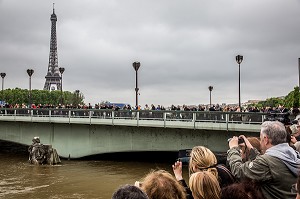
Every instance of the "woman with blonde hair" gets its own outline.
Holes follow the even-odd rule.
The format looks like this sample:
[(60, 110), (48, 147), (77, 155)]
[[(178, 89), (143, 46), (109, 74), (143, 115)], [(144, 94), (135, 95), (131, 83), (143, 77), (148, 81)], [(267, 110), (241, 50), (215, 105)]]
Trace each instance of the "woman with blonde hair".
[(152, 171), (144, 177), (142, 184), (138, 181), (134, 184), (139, 187), (148, 195), (149, 199), (186, 199), (186, 195), (184, 187), (182, 187), (178, 181), (168, 172), (164, 170), (159, 170), (155, 171)]
[(211, 150), (203, 146), (195, 146), (192, 150), (190, 154), (189, 169), (189, 173), (190, 175), (196, 172), (206, 170), (210, 172), (217, 177), (218, 176), (218, 172), (216, 167), (217, 165), (217, 161), (216, 157), (212, 152)]
[(220, 199), (221, 195), (221, 189), (219, 185), (219, 183), (215, 175), (208, 171), (204, 171), (202, 173), (201, 171), (192, 174), (189, 180), (189, 185), (194, 199)]
[[(231, 184), (235, 182), (236, 181), (230, 170), (225, 167), (224, 165), (220, 164), (217, 163), (217, 161), (216, 157), (213, 152), (209, 149), (203, 146), (194, 146), (190, 153), (189, 168), (189, 174), (190, 176), (194, 173), (201, 171), (207, 171), (214, 175), (218, 181), (221, 188)], [(187, 194), (188, 199), (193, 199), (190, 188), (187, 185), (182, 175), (182, 162), (178, 161), (172, 165), (174, 174), (176, 178), (185, 189)]]

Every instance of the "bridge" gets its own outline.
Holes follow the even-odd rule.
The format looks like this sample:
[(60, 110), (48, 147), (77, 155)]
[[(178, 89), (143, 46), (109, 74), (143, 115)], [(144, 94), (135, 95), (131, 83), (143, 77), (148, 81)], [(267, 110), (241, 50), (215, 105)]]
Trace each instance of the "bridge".
[(30, 145), (33, 137), (39, 136), (42, 144), (49, 144), (58, 151), (59, 155), (64, 158), (78, 158), (91, 155), (100, 154), (122, 152), (174, 151), (191, 148), (197, 145), (202, 145), (207, 147), (216, 152), (225, 152), (228, 148), (227, 139), (233, 136), (242, 134), (250, 136), (259, 136), (260, 128), (260, 124), (270, 116), (266, 113), (261, 113), (202, 111), (168, 111), (120, 110), (116, 111), (107, 109), (3, 109), (0, 109), (0, 140), (8, 141), (25, 145)]

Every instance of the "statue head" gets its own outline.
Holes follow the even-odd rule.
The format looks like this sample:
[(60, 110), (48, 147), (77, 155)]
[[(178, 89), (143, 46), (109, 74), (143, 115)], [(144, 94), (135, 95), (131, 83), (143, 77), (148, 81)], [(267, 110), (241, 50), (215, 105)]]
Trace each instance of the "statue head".
[(40, 143), (40, 138), (38, 137), (34, 137), (32, 140), (33, 143)]

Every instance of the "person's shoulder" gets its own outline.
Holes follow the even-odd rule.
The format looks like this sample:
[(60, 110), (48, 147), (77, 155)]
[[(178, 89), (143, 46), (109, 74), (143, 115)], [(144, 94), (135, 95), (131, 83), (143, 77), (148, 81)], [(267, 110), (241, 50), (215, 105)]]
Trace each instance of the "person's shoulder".
[(298, 141), (293, 145), (297, 148), (295, 149), (299, 149), (300, 147), (300, 141)]
[(231, 172), (226, 166), (222, 164), (218, 164), (217, 166), (216, 164), (216, 168), (218, 172), (218, 176), (220, 177), (222, 186), (228, 185), (233, 183), (237, 181), (236, 180), (234, 176)]
[(267, 154), (263, 154), (258, 156), (257, 157), (254, 161), (255, 161), (259, 163), (269, 165), (270, 162), (277, 162), (278, 165), (281, 165), (278, 163), (283, 162), (278, 158)]

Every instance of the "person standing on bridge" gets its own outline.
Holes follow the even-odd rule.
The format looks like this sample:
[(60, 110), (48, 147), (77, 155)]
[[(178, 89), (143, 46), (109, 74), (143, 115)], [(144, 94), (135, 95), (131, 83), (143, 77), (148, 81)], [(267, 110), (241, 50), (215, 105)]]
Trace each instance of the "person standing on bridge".
[(238, 137), (233, 137), (229, 142), (229, 149), (227, 153), (227, 158), (231, 171), (236, 178), (241, 179), (248, 179), (252, 180), (259, 185), (263, 194), (266, 199), (294, 199), (297, 195), (291, 192), (292, 185), (295, 184), (299, 173), (300, 163), (300, 155), (292, 148), (289, 145), (286, 141), (287, 133), (284, 124), (278, 121), (266, 121), (261, 125), (260, 140), (262, 155), (258, 155), (253, 159), (243, 163), (238, 142)]

